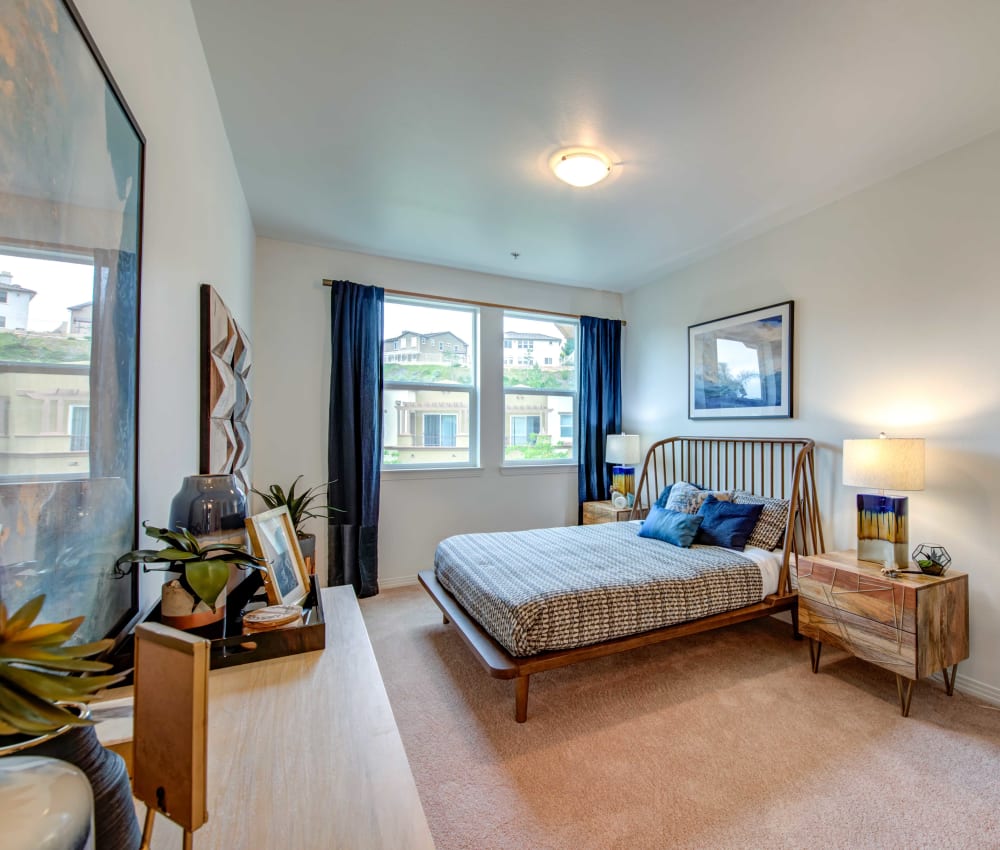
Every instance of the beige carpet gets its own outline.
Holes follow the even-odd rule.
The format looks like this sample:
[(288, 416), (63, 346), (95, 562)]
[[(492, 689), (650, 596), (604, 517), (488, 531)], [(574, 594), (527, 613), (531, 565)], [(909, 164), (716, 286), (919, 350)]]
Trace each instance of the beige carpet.
[(807, 643), (792, 641), (788, 625), (774, 620), (758, 621), (533, 676), (527, 724), (513, 721), (513, 684), (490, 679), (420, 587), (405, 587), (362, 601), (364, 616), (438, 850), (509, 850), (644, 848), (1000, 848), (1000, 710), (958, 693), (948, 699), (939, 683), (924, 680), (915, 687), (910, 719), (900, 717), (893, 675), (826, 648), (819, 675), (810, 672)]

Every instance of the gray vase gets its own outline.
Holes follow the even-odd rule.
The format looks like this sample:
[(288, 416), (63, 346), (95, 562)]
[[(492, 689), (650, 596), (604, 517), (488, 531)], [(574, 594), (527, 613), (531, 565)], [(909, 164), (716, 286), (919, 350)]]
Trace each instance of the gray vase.
[(20, 755), (42, 756), (62, 760), (78, 767), (89, 779), (93, 791), (96, 850), (135, 850), (140, 846), (141, 837), (125, 763), (121, 756), (103, 747), (100, 743), (92, 726), (76, 726), (31, 746)]
[(200, 538), (209, 537), (214, 540), (227, 540), (241, 537), (244, 532), (247, 509), (247, 498), (236, 476), (231, 474), (206, 474), (186, 476), (180, 490), (173, 498), (170, 511), (169, 526), (175, 530), (183, 528)]

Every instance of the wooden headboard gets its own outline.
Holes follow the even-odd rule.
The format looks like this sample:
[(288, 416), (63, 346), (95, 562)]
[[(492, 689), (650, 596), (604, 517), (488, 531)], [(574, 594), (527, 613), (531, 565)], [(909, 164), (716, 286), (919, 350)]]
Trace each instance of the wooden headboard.
[(814, 441), (802, 438), (737, 438), (676, 436), (659, 441), (649, 448), (637, 486), (632, 518), (642, 518), (666, 485), (684, 481), (712, 490), (745, 490), (762, 497), (788, 499), (790, 507), (784, 542), (782, 567), (778, 585), (779, 593), (791, 593), (789, 562), (791, 554), (816, 554), (825, 551), (816, 493), (814, 456)]

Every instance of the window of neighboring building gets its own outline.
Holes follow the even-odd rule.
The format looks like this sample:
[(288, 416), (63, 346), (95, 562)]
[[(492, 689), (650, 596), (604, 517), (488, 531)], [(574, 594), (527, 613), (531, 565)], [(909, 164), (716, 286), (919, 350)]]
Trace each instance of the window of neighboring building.
[(8, 292), (5, 290), (0, 290), (0, 303), (7, 303), (8, 299)]
[(6, 326), (6, 317), (4, 316), (0, 316), (0, 328), (5, 328)]
[[(384, 363), (383, 422), (383, 469), (476, 466), (479, 461), (478, 384), (477, 343), (479, 316), (477, 308), (426, 299), (385, 296), (383, 338)], [(387, 342), (405, 331), (414, 333), (408, 338), (415, 348), (418, 340), (430, 342), (405, 358), (405, 362), (393, 362)], [(442, 338), (449, 334), (448, 338), (460, 341), (446, 346)]]
[[(558, 319), (505, 310), (503, 324), (504, 348), (515, 346), (523, 351), (517, 359), (505, 357), (503, 369), (504, 401), (504, 461), (509, 464), (528, 463), (573, 463), (576, 458), (575, 440), (577, 412), (578, 384), (574, 353), (579, 323), (572, 319)], [(553, 355), (535, 360), (532, 354), (536, 346)]]
[(69, 419), (70, 451), (86, 451), (89, 447), (90, 413), (90, 406), (72, 405), (69, 409)]

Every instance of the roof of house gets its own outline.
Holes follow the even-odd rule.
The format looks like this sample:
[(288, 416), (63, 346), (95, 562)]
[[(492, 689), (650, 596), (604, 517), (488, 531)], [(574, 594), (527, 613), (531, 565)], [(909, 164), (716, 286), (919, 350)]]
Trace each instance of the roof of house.
[(564, 341), (560, 338), (535, 332), (518, 332), (508, 331), (504, 333), (504, 339), (513, 339), (538, 340), (556, 342), (562, 343)]
[(464, 345), (467, 343), (450, 331), (426, 333), (421, 333), (405, 330), (395, 337), (384, 339), (385, 343), (395, 341), (407, 336), (419, 336), (424, 339), (428, 339), (445, 336), (451, 337)]

